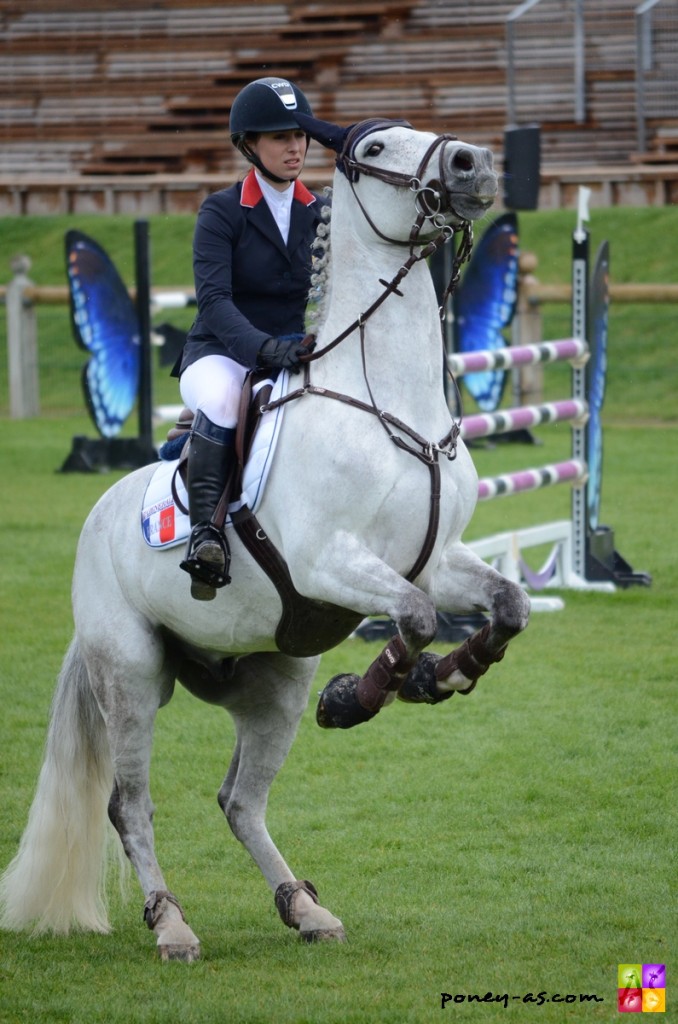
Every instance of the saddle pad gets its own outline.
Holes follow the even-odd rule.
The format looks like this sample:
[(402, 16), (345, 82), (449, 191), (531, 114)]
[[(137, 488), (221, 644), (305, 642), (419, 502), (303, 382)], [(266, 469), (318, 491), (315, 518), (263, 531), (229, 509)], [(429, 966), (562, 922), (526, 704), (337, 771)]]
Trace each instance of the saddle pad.
[[(188, 507), (188, 496), (180, 474), (175, 473), (179, 460), (159, 463), (149, 482), (142, 502), (141, 525), (144, 539), (151, 548), (163, 549), (185, 543), (191, 530), (189, 517), (175, 501), (172, 491), (173, 477), (177, 497), (184, 509)], [(249, 457), (244, 470), (242, 494), (239, 499), (229, 504), (229, 513), (245, 505), (255, 513), (260, 505), (275, 451), (285, 406), (283, 405), (264, 413), (255, 432)], [(289, 372), (280, 373), (276, 382), (264, 380), (253, 387), (253, 397), (263, 385), (272, 384), (271, 402), (284, 396), (289, 388)], [(229, 516), (225, 526), (232, 526)]]

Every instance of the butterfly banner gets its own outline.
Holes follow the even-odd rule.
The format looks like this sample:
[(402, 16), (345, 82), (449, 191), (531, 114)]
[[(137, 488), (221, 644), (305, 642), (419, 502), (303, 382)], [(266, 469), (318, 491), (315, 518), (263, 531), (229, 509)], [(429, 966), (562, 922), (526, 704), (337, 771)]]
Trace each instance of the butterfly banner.
[[(518, 228), (516, 213), (510, 212), (499, 216), (487, 229), (476, 245), (466, 272), (455, 290), (453, 302), (455, 351), (463, 353), (498, 349), (506, 346), (507, 340), (501, 332), (511, 324), (516, 309), (519, 265)], [(463, 380), (464, 385), (483, 412), (492, 412), (497, 408), (502, 398), (507, 374), (505, 370), (489, 370), (466, 375)]]
[(75, 341), (91, 356), (83, 370), (82, 381), (86, 404), (96, 428), (104, 438), (116, 437), (136, 403), (139, 387), (140, 359), (140, 326), (135, 306), (115, 266), (106, 252), (97, 242), (79, 231), (71, 230), (65, 236), (66, 266), (70, 295), (71, 320)]

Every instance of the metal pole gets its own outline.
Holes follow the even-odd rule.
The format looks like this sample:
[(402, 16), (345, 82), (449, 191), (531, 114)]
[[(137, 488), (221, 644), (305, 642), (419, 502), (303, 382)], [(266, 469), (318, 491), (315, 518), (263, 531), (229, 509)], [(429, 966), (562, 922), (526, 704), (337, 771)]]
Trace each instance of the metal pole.
[(645, 75), (652, 70), (654, 56), (653, 51), (652, 28), (652, 10), (658, 4), (660, 0), (645, 0), (635, 10), (636, 36), (636, 107), (637, 129), (637, 143), (639, 152), (644, 152), (647, 147), (647, 139), (645, 97)]
[(137, 292), (136, 301), (140, 335), (140, 360), (138, 402), (139, 441), (142, 449), (153, 453), (152, 412), (151, 322), (150, 313), (151, 296), (150, 281), (150, 262), (149, 225), (148, 221), (136, 221), (134, 225), (136, 286)]
[(575, 95), (575, 122), (580, 123), (585, 122), (586, 116), (585, 87), (585, 53), (583, 7), (583, 0), (575, 0), (574, 49)]
[(34, 302), (26, 296), (26, 290), (34, 283), (27, 277), (31, 264), (30, 257), (19, 255), (12, 263), (13, 278), (6, 290), (7, 346), (10, 411), (11, 418), (18, 419), (37, 417), (40, 413), (38, 369), (37, 323)]
[(507, 69), (507, 110), (508, 122), (511, 126), (516, 123), (515, 67), (515, 46), (514, 23), (541, 1), (539, 0), (525, 0), (506, 17)]
[(640, 7), (636, 12), (635, 22), (636, 26), (636, 107), (637, 133), (637, 146), (639, 152), (644, 152), (647, 146), (646, 131), (645, 98), (645, 71), (650, 69), (651, 61), (651, 49), (648, 30), (648, 16)]
[[(587, 326), (589, 234), (579, 223), (573, 235), (572, 251), (572, 336), (584, 340), (588, 338)], [(584, 487), (574, 487), (572, 493), (572, 572), (581, 579), (585, 579), (586, 565), (586, 493)], [(572, 397), (582, 401), (586, 400), (586, 378), (584, 366), (573, 364), (572, 373)], [(586, 432), (583, 426), (572, 428), (572, 459), (583, 462), (586, 457)]]
[(514, 25), (512, 20), (507, 20), (506, 29), (507, 53), (507, 121), (509, 125), (514, 125), (516, 121), (515, 75), (515, 70), (514, 63), (515, 59), (514, 50)]

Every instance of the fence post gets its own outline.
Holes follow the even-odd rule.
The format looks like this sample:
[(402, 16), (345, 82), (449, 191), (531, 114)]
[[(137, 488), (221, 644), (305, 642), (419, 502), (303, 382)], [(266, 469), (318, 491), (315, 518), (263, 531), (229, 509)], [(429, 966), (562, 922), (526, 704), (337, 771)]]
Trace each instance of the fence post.
[(16, 256), (11, 263), (13, 277), (6, 289), (6, 302), (10, 412), (11, 418), (22, 419), (39, 416), (38, 354), (37, 349), (37, 318), (33, 301), (25, 296), (25, 290), (33, 285), (27, 275), (32, 263), (28, 256)]
[[(537, 344), (543, 340), (543, 331), (541, 307), (539, 302), (529, 298), (529, 286), (536, 284), (537, 280), (533, 273), (538, 265), (538, 260), (535, 254), (530, 252), (521, 252), (519, 258), (518, 296), (511, 332), (512, 337), (511, 342), (513, 346)], [(543, 400), (544, 380), (544, 368), (541, 362), (513, 369), (513, 396), (515, 405), (538, 404)]]

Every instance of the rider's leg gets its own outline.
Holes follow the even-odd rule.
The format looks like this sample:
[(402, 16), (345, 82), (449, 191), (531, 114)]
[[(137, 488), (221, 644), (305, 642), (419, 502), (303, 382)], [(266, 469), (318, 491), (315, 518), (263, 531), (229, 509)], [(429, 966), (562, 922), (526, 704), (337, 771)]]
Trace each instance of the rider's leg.
[(237, 413), (246, 368), (225, 357), (212, 355), (203, 358), (188, 367), (182, 375), (180, 385), (182, 398), (195, 413), (188, 452), (187, 486), (192, 530), (182, 567), (193, 576), (191, 594), (197, 600), (210, 600), (215, 597), (216, 589), (229, 583), (230, 553), (224, 531), (211, 522), (235, 462), (234, 444)]
[(223, 529), (213, 523), (213, 517), (233, 467), (235, 456), (234, 448), (235, 430), (214, 425), (202, 411), (198, 409), (194, 418), (188, 452), (187, 487), (192, 530), (182, 567), (193, 577), (192, 596), (200, 600), (209, 600), (215, 596), (215, 589), (230, 583), (229, 569), (230, 553)]

